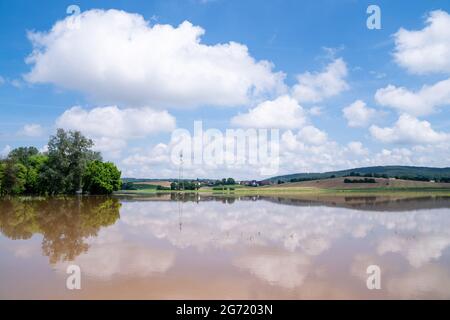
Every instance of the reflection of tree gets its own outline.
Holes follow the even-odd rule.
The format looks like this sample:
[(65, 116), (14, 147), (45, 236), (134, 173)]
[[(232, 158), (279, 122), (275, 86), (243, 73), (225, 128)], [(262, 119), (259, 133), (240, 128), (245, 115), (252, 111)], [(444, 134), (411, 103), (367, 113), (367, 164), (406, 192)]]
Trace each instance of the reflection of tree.
[(5, 201), (0, 201), (1, 214), (0, 215), (0, 232), (9, 238), (14, 240), (21, 239), (30, 239), (34, 233), (39, 232), (39, 227), (35, 210), (35, 206), (29, 201), (19, 201), (7, 200)]
[(101, 227), (114, 224), (119, 217), (120, 202), (116, 199), (96, 197), (82, 198), (67, 198), (35, 199), (30, 200), (14, 198), (0, 201), (2, 212), (0, 216), (0, 231), (6, 236), (12, 239), (29, 239), (35, 232), (43, 235), (42, 247), (43, 253), (49, 257), (51, 264), (60, 261), (68, 261), (72, 260), (82, 253), (87, 251), (89, 245), (85, 242), (85, 238), (96, 236)]

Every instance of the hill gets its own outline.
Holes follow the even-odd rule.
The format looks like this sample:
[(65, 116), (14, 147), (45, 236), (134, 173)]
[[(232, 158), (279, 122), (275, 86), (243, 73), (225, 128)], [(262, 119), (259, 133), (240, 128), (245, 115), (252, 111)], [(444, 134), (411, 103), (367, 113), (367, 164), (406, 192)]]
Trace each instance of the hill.
[[(444, 189), (450, 188), (450, 183), (440, 183), (421, 181), (404, 180), (400, 179), (386, 178), (373, 178), (373, 183), (346, 183), (347, 178), (339, 177), (340, 178), (332, 178), (315, 180), (298, 182), (291, 182), (270, 186), (273, 188), (280, 188), (284, 189), (289, 188), (309, 188), (328, 189), (326, 190), (335, 189), (377, 189), (381, 188), (386, 189)], [(348, 179), (355, 181), (359, 180), (363, 181), (361, 177), (350, 176)]]
[(406, 180), (413, 180), (428, 181), (433, 180), (438, 181), (445, 180), (442, 182), (450, 182), (450, 167), (444, 168), (423, 167), (403, 166), (375, 166), (373, 167), (366, 167), (320, 173), (299, 173), (273, 177), (265, 180), (272, 183), (285, 182), (296, 182), (326, 179), (338, 177), (355, 176), (366, 176), (375, 177), (394, 178)]

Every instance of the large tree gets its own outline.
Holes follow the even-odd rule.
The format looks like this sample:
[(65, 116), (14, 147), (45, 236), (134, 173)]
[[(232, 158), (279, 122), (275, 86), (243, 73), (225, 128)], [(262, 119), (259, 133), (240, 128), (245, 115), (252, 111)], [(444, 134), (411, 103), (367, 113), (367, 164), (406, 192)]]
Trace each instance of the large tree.
[(51, 194), (63, 193), (68, 194), (72, 194), (82, 189), (82, 179), (88, 163), (96, 160), (101, 161), (101, 157), (99, 153), (91, 150), (93, 146), (93, 141), (85, 137), (78, 131), (66, 131), (62, 129), (58, 129), (56, 135), (51, 137), (48, 144), (48, 160), (41, 174), (41, 179), (46, 182), (47, 188), (47, 192)]
[(11, 151), (5, 160), (0, 160), (0, 195), (11, 194), (73, 194), (81, 190), (94, 194), (108, 194), (120, 189), (121, 182), (120, 177), (121, 173), (113, 163), (103, 163), (99, 153), (92, 150), (93, 142), (77, 131), (66, 131), (58, 128), (56, 135), (50, 137), (47, 152), (40, 152), (34, 147), (21, 147)]

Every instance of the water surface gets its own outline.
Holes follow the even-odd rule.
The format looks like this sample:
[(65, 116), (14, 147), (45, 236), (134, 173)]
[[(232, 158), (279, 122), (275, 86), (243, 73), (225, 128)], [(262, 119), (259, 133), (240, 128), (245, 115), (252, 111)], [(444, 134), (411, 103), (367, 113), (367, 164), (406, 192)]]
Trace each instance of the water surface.
[[(16, 198), (0, 200), (0, 298), (5, 299), (132, 299), (309, 299), (450, 298), (450, 198), (432, 197), (397, 199), (386, 197), (345, 197), (313, 198), (255, 197), (230, 198), (192, 196), (179, 199), (177, 195), (167, 195), (141, 199), (91, 197), (77, 198)], [(66, 268), (73, 263), (80, 266), (82, 274), (81, 290), (67, 290), (66, 285)], [(368, 265), (378, 265), (381, 270), (381, 290), (368, 290), (366, 284)]]

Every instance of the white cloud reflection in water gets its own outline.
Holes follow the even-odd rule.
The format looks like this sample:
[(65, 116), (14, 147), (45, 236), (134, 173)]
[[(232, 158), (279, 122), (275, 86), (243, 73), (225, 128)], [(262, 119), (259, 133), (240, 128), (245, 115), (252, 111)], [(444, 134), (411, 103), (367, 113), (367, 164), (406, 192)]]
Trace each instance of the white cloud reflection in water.
[[(400, 202), (403, 211), (375, 211), (369, 204), (356, 209), (330, 203), (310, 205), (290, 205), (273, 200), (239, 201), (228, 203), (217, 201), (182, 202), (168, 201), (122, 201), (119, 219), (113, 226), (101, 228), (97, 235), (86, 238), (89, 249), (79, 254), (73, 261), (58, 262), (51, 266), (63, 275), (68, 264), (77, 263), (85, 275), (93, 281), (111, 282), (120, 281), (137, 282), (143, 286), (159, 285), (160, 294), (152, 297), (205, 297), (205, 292), (213, 292), (207, 297), (278, 298), (450, 298), (450, 208), (450, 203), (436, 208), (431, 201), (429, 207), (408, 203), (408, 209)], [(366, 289), (366, 267), (372, 264), (380, 265), (382, 272), (382, 290), (375, 292)], [(38, 247), (27, 241), (13, 242), (8, 251), (14, 251), (16, 259), (26, 260)]]
[[(230, 251), (235, 256), (232, 260), (233, 265), (272, 285), (290, 289), (302, 286), (309, 273), (316, 268), (315, 261), (322, 257), (332, 257), (346, 251), (355, 256), (369, 253), (379, 260), (388, 261), (392, 254), (403, 258), (409, 266), (405, 267), (401, 276), (386, 280), (390, 294), (397, 296), (392, 284), (406, 282), (404, 271), (418, 274), (423, 266), (440, 263), (440, 259), (450, 244), (450, 210), (446, 208), (395, 212), (366, 211), (324, 206), (292, 206), (263, 201), (237, 201), (230, 205), (216, 202), (184, 202), (181, 220), (183, 230), (179, 230), (177, 206), (172, 202), (128, 202), (123, 205), (121, 222), (139, 233), (150, 233), (159, 239), (167, 241), (177, 249), (193, 248), (201, 252), (216, 250)], [(450, 297), (449, 290), (433, 289), (433, 285), (441, 286), (431, 274), (429, 277), (422, 277), (418, 286), (436, 294)], [(445, 267), (439, 269), (444, 280), (450, 277), (449, 272), (448, 258)], [(350, 247), (342, 248), (340, 241), (346, 241)], [(402, 288), (398, 293), (402, 296), (408, 296)], [(372, 263), (366, 263), (362, 271), (365, 279), (365, 268)], [(423, 283), (429, 279), (432, 283), (428, 286)], [(385, 271), (392, 269), (386, 264)], [(415, 287), (408, 282), (410, 289)], [(329, 264), (327, 269), (334, 269)]]

